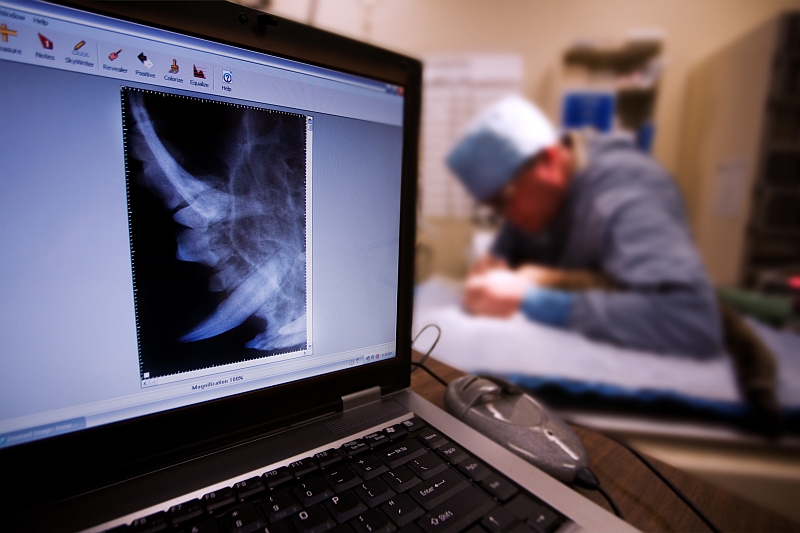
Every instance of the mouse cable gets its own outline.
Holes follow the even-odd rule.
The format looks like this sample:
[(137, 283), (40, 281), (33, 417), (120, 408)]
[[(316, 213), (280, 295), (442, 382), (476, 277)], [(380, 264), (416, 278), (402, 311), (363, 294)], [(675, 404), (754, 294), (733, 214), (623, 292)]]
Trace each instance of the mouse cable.
[(574, 484), (585, 489), (594, 490), (600, 493), (608, 503), (616, 516), (623, 520), (625, 519), (621, 511), (613, 499), (605, 490), (601, 485), (599, 479), (587, 466), (578, 470), (575, 477)]
[[(422, 328), (412, 340), (411, 344), (413, 345), (423, 332), (427, 329), (432, 327), (437, 330), (437, 334), (436, 338), (431, 346), (428, 350), (416, 364), (422, 365), (429, 357), (431, 353), (438, 343), (441, 337), (441, 329), (438, 325), (434, 324), (428, 324)], [(425, 369), (429, 374), (430, 372), (426, 367)], [(417, 369), (415, 368), (410, 372), (413, 372)], [(441, 383), (442, 381), (437, 377)]]
[(450, 384), (423, 364), (420, 362), (413, 362), (412, 360), (411, 365), (416, 368), (413, 369), (419, 368), (427, 373), (437, 381), (444, 386), (446, 387)]
[[(677, 496), (683, 501), (685, 505), (691, 509), (695, 515), (699, 517), (713, 533), (720, 533), (719, 528), (690, 500), (680, 489), (664, 476), (662, 472), (649, 460), (641, 453), (625, 442), (613, 436), (603, 433), (601, 434), (624, 448), (633, 455), (655, 475)], [(579, 424), (572, 423), (572, 425), (583, 427)]]

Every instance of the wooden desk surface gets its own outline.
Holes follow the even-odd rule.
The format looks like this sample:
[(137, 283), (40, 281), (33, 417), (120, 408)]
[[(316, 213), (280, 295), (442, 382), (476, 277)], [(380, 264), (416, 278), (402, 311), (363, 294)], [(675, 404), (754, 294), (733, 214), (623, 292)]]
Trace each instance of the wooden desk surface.
[[(644, 532), (660, 532), (709, 531), (703, 522), (667, 487), (647, 468), (623, 447), (596, 431), (575, 427), (589, 454), (591, 467), (619, 507), (627, 521)], [(800, 532), (800, 525), (795, 524), (752, 503), (729, 493), (655, 459), (650, 458), (653, 464), (724, 532)], [(429, 401), (444, 409), (444, 387), (420, 369), (412, 373), (411, 388)], [(425, 365), (448, 382), (465, 373), (430, 358)], [(604, 499), (596, 492), (577, 489), (588, 498), (610, 510)]]

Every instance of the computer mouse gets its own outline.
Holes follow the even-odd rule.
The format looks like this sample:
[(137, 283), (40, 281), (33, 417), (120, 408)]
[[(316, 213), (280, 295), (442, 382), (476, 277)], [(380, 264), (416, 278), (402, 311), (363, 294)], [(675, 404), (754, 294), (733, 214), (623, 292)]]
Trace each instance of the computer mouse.
[(527, 394), (519, 387), (497, 377), (468, 375), (450, 382), (446, 392), (445, 402), (447, 410), (454, 416), (509, 450), (562, 482), (569, 484), (573, 482), (578, 471), (589, 465), (588, 455), (580, 439), (566, 424), (539, 402)]

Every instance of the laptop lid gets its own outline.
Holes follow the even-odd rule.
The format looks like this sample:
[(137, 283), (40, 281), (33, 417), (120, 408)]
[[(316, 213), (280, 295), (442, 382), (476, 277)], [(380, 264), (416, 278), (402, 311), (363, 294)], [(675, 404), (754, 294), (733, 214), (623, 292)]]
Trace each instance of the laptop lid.
[(34, 489), (39, 502), (58, 499), (232, 445), (304, 419), (341, 409), (341, 396), (377, 386), (386, 394), (409, 386), (415, 195), (421, 68), (416, 60), (284, 19), (225, 2), (71, 2), (58, 5), (23, 1), (0, 3), (0, 160), (4, 169), (0, 177), (0, 368), (9, 381), (0, 390), (0, 460), (19, 496)]

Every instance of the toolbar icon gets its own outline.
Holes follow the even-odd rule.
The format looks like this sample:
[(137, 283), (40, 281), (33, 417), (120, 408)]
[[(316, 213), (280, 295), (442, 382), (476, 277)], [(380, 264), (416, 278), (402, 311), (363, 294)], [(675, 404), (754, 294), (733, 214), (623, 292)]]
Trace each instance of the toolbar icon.
[(228, 70), (223, 70), (222, 74), (222, 78), (224, 83), (231, 83), (232, 81), (232, 71)]
[(79, 41), (74, 47), (73, 51), (77, 51), (81, 49), (86, 43), (86, 41), (84, 40)]
[(173, 61), (169, 71), (170, 74), (177, 74), (179, 71), (179, 67), (175, 58)]
[(197, 65), (193, 65), (193, 75), (195, 78), (206, 79), (206, 73), (205, 75), (206, 68), (204, 67), (198, 67)]
[(15, 30), (9, 29), (5, 23), (0, 24), (0, 40), (4, 43), (8, 42), (9, 36), (17, 36), (17, 31)]
[(53, 42), (46, 37), (40, 33), (37, 33), (43, 48), (48, 50), (52, 50), (53, 48)]
[(137, 57), (140, 61), (148, 70), (152, 68), (153, 67), (153, 63), (148, 59), (146, 55), (142, 52)]
[(108, 57), (110, 61), (113, 61), (117, 59), (121, 53), (123, 49), (119, 49), (119, 50), (115, 52), (111, 52)]

